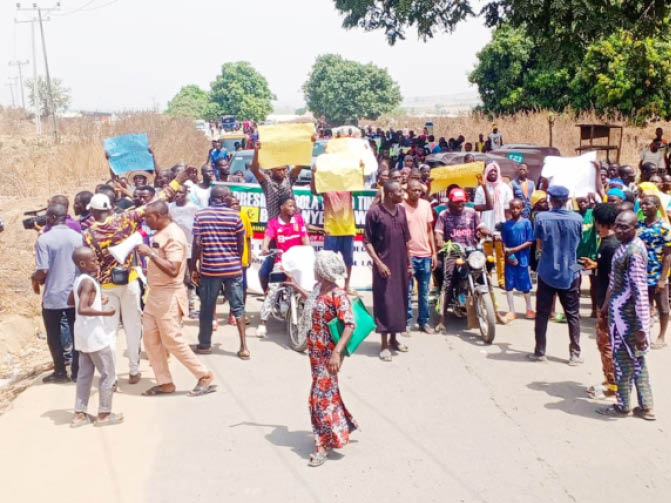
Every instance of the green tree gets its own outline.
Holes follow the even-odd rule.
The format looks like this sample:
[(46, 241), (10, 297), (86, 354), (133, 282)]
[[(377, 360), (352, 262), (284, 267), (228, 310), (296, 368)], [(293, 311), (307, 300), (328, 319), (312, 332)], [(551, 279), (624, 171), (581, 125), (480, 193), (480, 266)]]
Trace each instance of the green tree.
[(169, 115), (187, 117), (193, 119), (213, 119), (216, 115), (216, 106), (210, 100), (209, 94), (201, 89), (196, 85), (188, 85), (181, 88), (179, 92), (169, 101), (166, 111)]
[[(51, 86), (54, 108), (57, 113), (67, 110), (70, 104), (71, 96), (71, 90), (64, 85), (61, 79), (55, 78), (51, 78)], [(40, 105), (41, 116), (46, 116), (50, 113), (48, 101), (48, 87), (46, 78), (39, 76), (37, 80), (37, 85), (38, 97)], [(26, 79), (24, 85), (28, 90), (29, 105), (34, 106), (35, 100), (33, 89), (33, 79)]]
[(303, 88), (307, 105), (316, 117), (323, 117), (332, 125), (342, 124), (364, 118), (373, 120), (397, 107), (402, 99), (399, 87), (390, 76), (387, 71), (372, 64), (365, 64), (343, 59), (340, 55), (326, 54), (318, 57)]
[(210, 99), (216, 106), (216, 114), (221, 115), (234, 115), (239, 119), (252, 119), (256, 121), (262, 121), (272, 110), (272, 101), (276, 98), (270, 90), (266, 79), (247, 62), (237, 62), (233, 63), (225, 63), (222, 67), (221, 73), (211, 85)]

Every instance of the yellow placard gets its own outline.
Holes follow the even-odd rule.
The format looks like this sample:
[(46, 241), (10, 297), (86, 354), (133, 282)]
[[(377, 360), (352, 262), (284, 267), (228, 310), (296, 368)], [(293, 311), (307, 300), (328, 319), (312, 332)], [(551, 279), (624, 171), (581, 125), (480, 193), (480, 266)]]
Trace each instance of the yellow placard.
[(262, 168), (269, 169), (291, 165), (298, 166), (311, 166), (313, 146), (312, 137), (315, 131), (313, 123), (297, 123), (295, 124), (282, 124), (266, 126), (259, 126), (259, 139), (261, 146), (259, 153), (259, 163)]
[(378, 162), (367, 141), (359, 138), (339, 138), (329, 140), (325, 148), (325, 153), (344, 153), (353, 155), (359, 158), (364, 167), (364, 175), (368, 176), (377, 172), (378, 166)]
[(358, 156), (354, 154), (346, 152), (338, 153), (327, 153), (317, 156), (315, 178), (315, 189), (320, 193), (335, 191), (359, 191), (364, 189), (364, 183), (363, 170), (361, 166), (361, 162)]
[(431, 195), (446, 189), (450, 184), (457, 184), (463, 187), (475, 187), (478, 185), (477, 176), (483, 174), (485, 162), (480, 161), (476, 162), (463, 164), (443, 166), (431, 169), (430, 178), (431, 176)]

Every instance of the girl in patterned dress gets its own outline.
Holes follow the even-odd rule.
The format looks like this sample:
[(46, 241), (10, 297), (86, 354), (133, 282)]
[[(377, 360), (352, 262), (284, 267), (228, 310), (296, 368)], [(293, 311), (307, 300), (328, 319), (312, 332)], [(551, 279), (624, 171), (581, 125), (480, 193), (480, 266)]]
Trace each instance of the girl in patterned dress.
[[(287, 282), (307, 299), (299, 329), (306, 333), (312, 378), (312, 383), (309, 401), (310, 414), (315, 441), (315, 451), (310, 457), (309, 466), (319, 466), (325, 462), (328, 451), (334, 448), (341, 448), (349, 443), (350, 433), (357, 429), (357, 424), (343, 403), (339, 390), (337, 375), (343, 360), (342, 353), (353, 332), (355, 326), (350, 302), (346, 293), (337, 283), (346, 279), (346, 267), (340, 255), (330, 251), (321, 251), (316, 254), (315, 271), (318, 282), (311, 293), (303, 291), (292, 277)], [(327, 323), (337, 317), (345, 326), (339, 342), (334, 344)]]

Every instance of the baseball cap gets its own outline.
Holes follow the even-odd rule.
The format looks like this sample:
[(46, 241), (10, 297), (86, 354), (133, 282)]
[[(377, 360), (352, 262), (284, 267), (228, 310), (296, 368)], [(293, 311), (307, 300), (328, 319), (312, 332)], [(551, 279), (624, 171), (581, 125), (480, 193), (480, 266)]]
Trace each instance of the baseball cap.
[(448, 198), (449, 197), (450, 202), (466, 202), (466, 195), (464, 190), (460, 188), (455, 188), (450, 191)]
[(87, 206), (87, 210), (93, 210), (91, 209), (100, 210), (112, 210), (112, 207), (108, 195), (99, 193), (94, 195), (91, 199), (89, 204)]
[(569, 196), (569, 191), (566, 187), (559, 185), (553, 185), (547, 189), (547, 193), (551, 198), (558, 199), (567, 199)]

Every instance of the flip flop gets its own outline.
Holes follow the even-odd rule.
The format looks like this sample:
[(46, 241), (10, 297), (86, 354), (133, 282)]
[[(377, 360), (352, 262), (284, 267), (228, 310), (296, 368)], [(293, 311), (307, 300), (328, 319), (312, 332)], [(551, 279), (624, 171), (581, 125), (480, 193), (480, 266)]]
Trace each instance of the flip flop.
[(639, 406), (635, 406), (632, 411), (634, 416), (635, 416), (648, 421), (655, 421), (656, 417), (654, 413), (649, 410), (644, 409)]
[(160, 386), (158, 385), (157, 385), (150, 388), (142, 393), (143, 396), (152, 396), (168, 394), (174, 393), (174, 391), (165, 391), (161, 390)]
[(98, 427), (114, 425), (122, 423), (124, 421), (124, 417), (122, 413), (111, 413), (103, 420), (99, 419), (95, 419), (94, 426)]
[(395, 343), (397, 344), (391, 345), (389, 346), (391, 346), (393, 350), (400, 352), (408, 352), (408, 346), (399, 342)]
[(308, 464), (308, 466), (312, 467), (316, 467), (320, 466), (324, 464), (327, 458), (326, 454), (319, 452), (315, 452), (310, 455), (310, 460)]
[(237, 356), (242, 360), (250, 360), (251, 357), (249, 351), (247, 350), (241, 350), (237, 352)]
[(91, 415), (87, 414), (82, 418), (80, 419), (73, 418), (72, 422), (70, 424), (70, 428), (78, 428), (82, 426), (88, 425), (93, 423), (93, 419)]
[(616, 405), (612, 405), (596, 409), (596, 413), (606, 416), (616, 418), (624, 418), (629, 415), (629, 411), (625, 412), (620, 410)]
[(667, 347), (667, 343), (658, 343), (656, 342), (651, 345), (651, 347), (652, 349), (657, 350), (662, 349), (665, 347)]
[(385, 350), (380, 351), (379, 356), (379, 358), (383, 361), (387, 362), (391, 362), (392, 360), (392, 356), (391, 351), (387, 348), (383, 349)]
[(191, 397), (195, 397), (211, 393), (217, 391), (217, 385), (196, 385), (192, 390), (187, 393), (187, 396)]

